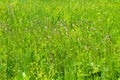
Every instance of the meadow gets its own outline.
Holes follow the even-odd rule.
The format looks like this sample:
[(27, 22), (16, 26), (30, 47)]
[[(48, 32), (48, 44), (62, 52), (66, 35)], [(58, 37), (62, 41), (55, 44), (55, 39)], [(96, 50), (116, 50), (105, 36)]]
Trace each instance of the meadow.
[(120, 0), (0, 0), (0, 80), (120, 80)]

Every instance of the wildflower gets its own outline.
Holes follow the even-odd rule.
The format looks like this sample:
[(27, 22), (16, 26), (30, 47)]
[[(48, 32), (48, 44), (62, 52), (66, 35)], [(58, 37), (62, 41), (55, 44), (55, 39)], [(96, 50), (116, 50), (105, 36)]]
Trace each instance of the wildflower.
[(68, 31), (68, 29), (69, 28), (65, 27), (65, 30)]
[(77, 41), (80, 41), (80, 38), (78, 36)]
[(4, 27), (4, 31), (7, 31), (8, 30), (7, 26), (5, 29)]
[(23, 78), (27, 77), (26, 76), (25, 72), (22, 73)]
[(104, 39), (105, 40), (110, 40), (110, 36), (108, 35), (106, 35)]
[(94, 66), (94, 63), (92, 62), (91, 61), (90, 66)]
[(89, 46), (84, 46), (85, 50), (88, 50), (89, 48)]
[(52, 38), (50, 37), (52, 36), (48, 36), (48, 39)]
[(45, 29), (49, 28), (47, 27), (49, 26), (45, 26)]

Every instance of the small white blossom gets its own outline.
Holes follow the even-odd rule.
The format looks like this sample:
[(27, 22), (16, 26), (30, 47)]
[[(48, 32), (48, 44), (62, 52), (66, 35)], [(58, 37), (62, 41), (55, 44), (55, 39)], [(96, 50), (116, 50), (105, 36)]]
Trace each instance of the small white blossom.
[(92, 62), (91, 61), (90, 66), (94, 66), (94, 63)]
[(49, 26), (45, 26), (45, 29), (49, 28), (47, 27)]
[(25, 72), (22, 73), (23, 78), (27, 77), (26, 76)]
[(50, 37), (52, 36), (48, 36), (48, 39), (52, 38)]

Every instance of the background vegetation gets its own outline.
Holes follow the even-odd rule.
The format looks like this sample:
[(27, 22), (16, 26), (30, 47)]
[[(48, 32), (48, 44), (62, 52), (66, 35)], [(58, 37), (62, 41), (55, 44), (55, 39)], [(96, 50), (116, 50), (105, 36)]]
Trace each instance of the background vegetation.
[(120, 80), (120, 0), (0, 0), (0, 80)]

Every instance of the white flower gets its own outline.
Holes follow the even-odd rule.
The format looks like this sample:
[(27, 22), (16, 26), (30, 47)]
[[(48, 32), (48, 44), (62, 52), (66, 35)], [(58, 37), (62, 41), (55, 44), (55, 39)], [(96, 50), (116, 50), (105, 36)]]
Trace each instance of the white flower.
[(48, 36), (48, 39), (52, 38), (50, 37), (52, 36)]
[(26, 76), (25, 72), (22, 73), (23, 78), (27, 77)]
[(49, 28), (47, 27), (49, 26), (45, 26), (45, 29)]
[(92, 62), (91, 61), (90, 66), (94, 66), (94, 63)]

